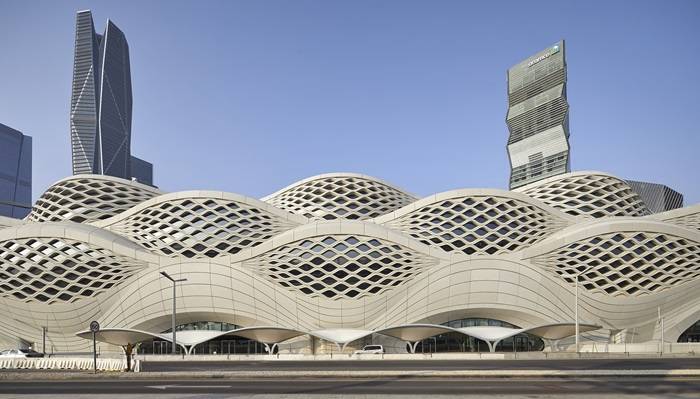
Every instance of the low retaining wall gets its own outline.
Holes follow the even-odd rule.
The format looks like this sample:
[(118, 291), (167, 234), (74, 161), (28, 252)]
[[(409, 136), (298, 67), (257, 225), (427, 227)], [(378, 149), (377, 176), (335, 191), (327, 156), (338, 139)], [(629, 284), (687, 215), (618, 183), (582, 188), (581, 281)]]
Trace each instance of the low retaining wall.
[(228, 355), (224, 354), (214, 355), (190, 355), (183, 357), (179, 355), (139, 355), (140, 361), (185, 361), (282, 361), (355, 360), (475, 360), (540, 360), (551, 359), (556, 360), (585, 358), (596, 359), (617, 358), (621, 359), (630, 358), (647, 358), (700, 357), (700, 352), (690, 353), (686, 352), (678, 353), (664, 352), (663, 354), (656, 352), (637, 353), (631, 352), (583, 352), (579, 353), (569, 352), (521, 352), (517, 353), (507, 352), (500, 353), (451, 353), (419, 354), (350, 355), (346, 354), (331, 355), (312, 355), (290, 354), (268, 355)]
[[(297, 354), (261, 355), (230, 355), (226, 354), (212, 355), (189, 355), (184, 357), (185, 360), (196, 361), (245, 360), (252, 361), (279, 360), (307, 360), (311, 361), (318, 360), (421, 360), (431, 359), (456, 360), (473, 360), (486, 359), (495, 360), (504, 359), (505, 355), (501, 353), (437, 353), (433, 354), (365, 354), (361, 355), (341, 354), (325, 354), (319, 355)], [(139, 354), (138, 358), (143, 361), (158, 361), (181, 360), (184, 358), (180, 355), (149, 355)]]
[[(0, 359), (0, 369), (34, 369), (57, 370), (94, 370), (93, 358), (16, 358), (14, 359)], [(101, 371), (123, 371), (126, 367), (126, 361), (122, 359), (97, 359), (97, 369)], [(132, 365), (133, 371), (138, 372), (140, 369), (140, 361), (132, 361)]]
[[(700, 343), (671, 343), (667, 342), (662, 345), (660, 342), (634, 343), (620, 343), (616, 344), (602, 343), (591, 343), (585, 342), (580, 345), (580, 352), (597, 353), (655, 353), (684, 354), (700, 354)], [(573, 346), (566, 349), (573, 350)]]

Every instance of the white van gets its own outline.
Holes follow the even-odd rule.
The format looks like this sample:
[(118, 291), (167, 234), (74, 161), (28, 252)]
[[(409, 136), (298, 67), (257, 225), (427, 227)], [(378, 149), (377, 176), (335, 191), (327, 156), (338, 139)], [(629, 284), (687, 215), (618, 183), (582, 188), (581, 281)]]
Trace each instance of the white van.
[(381, 354), (385, 353), (384, 349), (382, 345), (366, 345), (361, 350), (357, 350), (352, 354)]

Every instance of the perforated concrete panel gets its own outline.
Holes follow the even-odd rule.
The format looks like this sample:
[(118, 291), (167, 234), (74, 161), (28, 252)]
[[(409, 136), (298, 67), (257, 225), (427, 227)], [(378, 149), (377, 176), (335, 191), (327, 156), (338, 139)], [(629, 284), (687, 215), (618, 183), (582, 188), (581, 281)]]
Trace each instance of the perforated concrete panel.
[(28, 302), (41, 302), (49, 304), (60, 302), (74, 302), (84, 298), (96, 296), (125, 280), (139, 269), (145, 267), (145, 263), (134, 259), (115, 254), (108, 249), (65, 238), (26, 238), (0, 242), (0, 294)]
[(389, 288), (399, 286), (412, 278), (420, 271), (436, 263), (435, 259), (397, 244), (371, 237), (356, 235), (335, 235), (315, 237), (292, 243), (273, 250), (257, 258), (251, 260), (245, 263), (258, 270), (262, 274), (284, 287), (296, 289), (313, 297), (320, 295), (331, 299), (350, 298), (360, 298), (368, 295), (381, 293)]
[(329, 220), (340, 219), (361, 220), (373, 218), (390, 212), (416, 200), (414, 197), (381, 181), (360, 175), (348, 174), (334, 174), (320, 176), (306, 180), (282, 190), (263, 199), (276, 207), (316, 220)]
[(694, 279), (700, 275), (700, 243), (672, 235), (649, 232), (617, 232), (593, 237), (572, 243), (548, 254), (532, 259), (536, 263), (542, 265), (555, 272), (569, 283), (574, 283), (576, 274), (585, 272), (580, 279), (581, 286), (589, 290), (616, 296), (644, 295), (664, 290)]
[(580, 216), (596, 218), (615, 216), (642, 216), (650, 214), (639, 196), (622, 180), (606, 174), (596, 173), (577, 172), (558, 176), (525, 186), (516, 190), (574, 216)]
[(426, 244), (436, 246), (447, 252), (457, 251), (468, 255), (487, 254), (491, 255), (516, 251), (529, 246), (566, 226), (569, 222), (534, 205), (517, 199), (493, 195), (473, 196), (459, 196), (421, 206), (417, 209), (384, 224), (389, 227), (404, 232)]
[(79, 223), (86, 223), (105, 219), (118, 214), (142, 202), (161, 194), (161, 192), (148, 186), (125, 180), (106, 176), (86, 175), (77, 175), (58, 182), (50, 187), (35, 203), (27, 219), (33, 222), (68, 221)]
[(213, 258), (218, 256), (237, 253), (242, 249), (256, 246), (274, 236), (290, 229), (299, 224), (283, 217), (243, 202), (228, 199), (203, 197), (197, 198), (171, 199), (164, 202), (159, 202), (131, 214), (109, 226), (109, 229), (138, 243), (145, 248), (161, 255), (171, 257), (200, 258), (204, 257)]

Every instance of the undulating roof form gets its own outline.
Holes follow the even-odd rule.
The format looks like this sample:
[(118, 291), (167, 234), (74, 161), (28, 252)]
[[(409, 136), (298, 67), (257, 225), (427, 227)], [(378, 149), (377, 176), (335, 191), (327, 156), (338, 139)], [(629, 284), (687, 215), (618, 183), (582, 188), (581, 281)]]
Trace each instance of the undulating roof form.
[(34, 205), (31, 212), (26, 219), (31, 222), (69, 221), (79, 223), (87, 223), (112, 217), (162, 193), (155, 188), (131, 181), (104, 175), (75, 175), (62, 180), (49, 187), (41, 196)]
[(235, 254), (243, 249), (253, 247), (281, 233), (307, 222), (306, 218), (286, 213), (263, 202), (251, 198), (219, 192), (188, 192), (162, 195), (134, 207), (128, 211), (99, 223), (100, 226), (123, 236), (162, 256), (194, 258), (211, 258), (228, 254)]
[(315, 176), (296, 183), (266, 197), (263, 200), (281, 209), (315, 220), (331, 220), (338, 219), (363, 220), (383, 215), (417, 200), (413, 196), (376, 178), (357, 174), (344, 174), (336, 173)]
[(650, 213), (637, 193), (624, 181), (611, 175), (600, 172), (576, 172), (572, 173), (559, 175), (518, 188), (517, 191), (557, 208), (570, 215), (594, 218), (617, 216), (644, 216)]
[(486, 254), (490, 255), (517, 251), (533, 244), (574, 222), (574, 219), (555, 209), (525, 196), (506, 191), (492, 190), (458, 190), (439, 194), (415, 202), (399, 211), (377, 218), (375, 222), (405, 233), (427, 245), (436, 246), (447, 252), (457, 251), (468, 255), (477, 254)]
[[(553, 341), (571, 333), (575, 277), (580, 276), (580, 321), (612, 333), (633, 329), (640, 342), (659, 336), (657, 308), (663, 305), (667, 339), (675, 339), (700, 316), (700, 230), (698, 205), (651, 215), (625, 182), (602, 172), (578, 172), (552, 177), (513, 191), (474, 189), (456, 190), (419, 199), (375, 178), (353, 174), (329, 174), (306, 179), (261, 200), (234, 194), (211, 191), (162, 192), (151, 187), (112, 177), (84, 175), (67, 178), (48, 188), (25, 221), (0, 222), (0, 303), (5, 311), (0, 316), (0, 341), (13, 337), (26, 342), (39, 342), (41, 329), (48, 322), (56, 350), (83, 350), (86, 344), (78, 337), (92, 318), (101, 322), (105, 342), (133, 339), (169, 339), (172, 307), (172, 287), (160, 272), (188, 280), (177, 286), (178, 317), (183, 323), (211, 321), (241, 326), (229, 331), (184, 334), (182, 344), (192, 350), (193, 345), (227, 334), (262, 341), (270, 351), (281, 339), (295, 341), (283, 350), (317, 351), (302, 335), (344, 346), (377, 334), (396, 340), (414, 341), (437, 334), (457, 333), (486, 340), (491, 350), (502, 337), (528, 333)], [(485, 327), (448, 327), (450, 322), (471, 317), (490, 318), (510, 324)]]

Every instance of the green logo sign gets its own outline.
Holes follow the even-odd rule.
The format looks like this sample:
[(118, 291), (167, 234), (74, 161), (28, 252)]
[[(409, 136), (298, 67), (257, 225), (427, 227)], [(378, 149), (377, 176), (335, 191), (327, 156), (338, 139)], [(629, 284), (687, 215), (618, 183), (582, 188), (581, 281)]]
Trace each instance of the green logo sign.
[(551, 56), (559, 52), (560, 48), (559, 49), (559, 45), (554, 45), (549, 51), (533, 60), (528, 63), (527, 66), (530, 67)]

